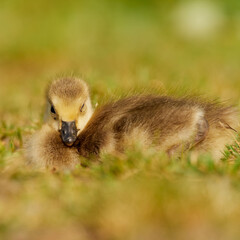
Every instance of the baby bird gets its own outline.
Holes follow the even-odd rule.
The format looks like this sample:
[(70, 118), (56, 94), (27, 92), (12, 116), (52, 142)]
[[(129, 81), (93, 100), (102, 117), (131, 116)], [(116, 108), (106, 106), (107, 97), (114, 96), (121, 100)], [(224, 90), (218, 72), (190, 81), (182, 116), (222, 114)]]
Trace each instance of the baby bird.
[(133, 143), (138, 142), (144, 147), (153, 146), (162, 151), (166, 151), (169, 156), (178, 155), (187, 150), (191, 149), (194, 155), (204, 152), (210, 152), (215, 159), (221, 158), (223, 149), (226, 144), (231, 144), (234, 138), (233, 134), (239, 127), (238, 116), (238, 112), (235, 108), (215, 103), (204, 102), (196, 98), (176, 98), (164, 96), (141, 95), (124, 98), (115, 102), (111, 102), (93, 111), (90, 99), (88, 88), (85, 82), (76, 78), (66, 78), (54, 80), (50, 85), (47, 92), (47, 97), (46, 122), (42, 129), (35, 134), (28, 142), (27, 147), (27, 155), (33, 165), (54, 169), (72, 169), (79, 161), (79, 157), (82, 156), (88, 158), (92, 156), (100, 157), (102, 153), (109, 153), (114, 154), (123, 153), (125, 148)]

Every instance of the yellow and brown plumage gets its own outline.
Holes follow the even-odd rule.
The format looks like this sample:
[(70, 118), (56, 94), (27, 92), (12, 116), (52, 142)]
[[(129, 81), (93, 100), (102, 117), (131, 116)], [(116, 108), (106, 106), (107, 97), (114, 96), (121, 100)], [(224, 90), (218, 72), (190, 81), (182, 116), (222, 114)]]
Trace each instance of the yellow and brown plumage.
[(142, 141), (144, 146), (154, 145), (158, 148), (172, 154), (191, 148), (195, 151), (200, 152), (210, 152), (218, 160), (221, 156), (221, 152), (226, 144), (231, 143), (233, 139), (233, 133), (238, 127), (238, 114), (237, 110), (231, 107), (225, 107), (215, 103), (205, 103), (192, 98), (187, 98), (177, 99), (169, 97), (153, 96), (132, 96), (104, 106), (96, 110), (89, 122), (78, 138), (76, 145), (81, 155), (86, 156), (90, 154), (98, 154), (102, 151), (112, 152), (117, 151), (122, 151), (127, 144), (132, 141)]
[[(134, 142), (140, 142), (143, 147), (155, 146), (159, 150), (167, 152), (170, 156), (189, 149), (194, 153), (209, 152), (215, 159), (219, 159), (226, 144), (231, 144), (233, 140), (233, 132), (239, 129), (238, 112), (235, 108), (228, 106), (224, 106), (220, 104), (202, 101), (196, 98), (176, 98), (164, 96), (142, 95), (129, 97), (112, 102), (98, 108), (93, 113), (87, 85), (84, 81), (75, 78), (55, 80), (50, 86), (47, 93), (48, 102), (46, 126), (35, 135), (30, 142), (28, 149), (30, 158), (35, 159), (31, 161), (37, 163), (41, 166), (53, 166), (57, 168), (72, 168), (78, 161), (78, 155), (89, 158), (93, 155), (98, 157), (104, 152), (115, 154), (116, 153), (122, 153), (127, 146)], [(41, 148), (39, 156), (30, 153), (36, 149)]]
[(34, 134), (27, 140), (25, 148), (26, 154), (28, 161), (27, 163), (34, 168), (39, 169), (61, 170), (72, 169), (79, 163), (79, 156), (78, 152), (76, 148), (71, 148), (65, 145), (62, 141), (61, 137), (57, 131), (47, 124), (45, 124), (41, 129)]
[[(77, 137), (86, 125), (92, 115), (93, 111), (91, 103), (87, 84), (83, 80), (76, 78), (61, 78), (52, 82), (47, 89), (46, 95), (47, 101), (45, 114), (44, 118), (45, 120), (43, 127), (27, 140), (25, 146), (28, 163), (35, 167), (45, 169), (45, 168), (56, 169), (72, 169), (79, 161), (79, 155), (77, 149), (68, 147), (73, 144)], [(66, 143), (62, 143), (64, 139)], [(66, 130), (67, 134), (64, 134)]]

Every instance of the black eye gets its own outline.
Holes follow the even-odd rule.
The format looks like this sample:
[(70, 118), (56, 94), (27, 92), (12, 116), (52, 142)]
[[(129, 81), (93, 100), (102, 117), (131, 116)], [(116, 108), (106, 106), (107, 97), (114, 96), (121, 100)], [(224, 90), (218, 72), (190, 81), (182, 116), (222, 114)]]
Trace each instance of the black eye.
[(51, 113), (56, 114), (55, 110), (53, 106), (51, 106)]
[(83, 104), (80, 110), (81, 113), (83, 109), (85, 104)]

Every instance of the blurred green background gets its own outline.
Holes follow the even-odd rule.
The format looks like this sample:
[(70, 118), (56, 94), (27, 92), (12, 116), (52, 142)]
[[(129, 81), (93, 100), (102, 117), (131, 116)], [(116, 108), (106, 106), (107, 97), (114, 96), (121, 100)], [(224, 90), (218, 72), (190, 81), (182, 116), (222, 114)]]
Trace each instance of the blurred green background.
[(233, 160), (230, 165), (227, 161), (217, 164), (207, 157), (200, 159), (198, 163), (192, 164), (185, 158), (171, 162), (158, 153), (135, 151), (127, 153), (121, 160), (107, 155), (101, 166), (91, 166), (87, 169), (81, 168), (72, 173), (58, 174), (42, 174), (19, 166), (9, 170), (8, 162), (15, 162), (23, 158), (22, 147), (24, 136), (40, 126), (44, 103), (44, 93), (47, 83), (56, 77), (70, 75), (81, 77), (89, 83), (94, 104), (110, 98), (142, 91), (176, 95), (197, 94), (212, 99), (220, 99), (240, 106), (240, 0), (193, 1), (179, 0), (158, 1), (154, 0), (74, 0), (70, 1), (58, 0), (0, 0), (0, 167), (1, 171), (0, 186), (0, 239), (9, 239), (154, 239), (239, 239), (240, 193), (240, 161), (239, 148), (230, 148), (226, 158)]
[(0, 0), (0, 11), (1, 30), (0, 39), (0, 100), (1, 118), (8, 112), (29, 118), (29, 105), (34, 113), (39, 111), (39, 105), (43, 105), (43, 92), (47, 82), (57, 76), (73, 74), (77, 76), (81, 76), (88, 81), (93, 92), (93, 98), (99, 99), (103, 94), (111, 94), (118, 89), (125, 92), (132, 88), (136, 89), (147, 88), (157, 89), (161, 92), (172, 92), (176, 93), (185, 92), (205, 94), (210, 97), (231, 98), (234, 103), (239, 103), (240, 85), (239, 81), (240, 25), (240, 4), (238, 0), (199, 1), (159, 1), (153, 0), (97, 1), (93, 0), (83, 1), (60, 1)]

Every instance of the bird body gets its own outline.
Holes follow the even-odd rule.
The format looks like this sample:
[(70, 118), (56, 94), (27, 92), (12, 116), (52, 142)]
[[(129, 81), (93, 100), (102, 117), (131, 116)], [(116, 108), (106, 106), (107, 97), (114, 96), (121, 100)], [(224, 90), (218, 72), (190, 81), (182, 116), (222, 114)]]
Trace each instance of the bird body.
[(90, 99), (88, 88), (85, 82), (81, 80), (73, 78), (55, 80), (49, 87), (47, 93), (47, 99), (46, 122), (42, 129), (37, 132), (31, 137), (26, 145), (28, 159), (36, 166), (47, 167), (59, 169), (66, 169), (73, 168), (79, 161), (79, 157), (82, 156), (89, 159), (93, 156), (100, 158), (102, 153), (107, 153), (114, 154), (123, 153), (126, 148), (134, 143), (140, 143), (143, 149), (152, 146), (162, 151), (167, 152), (169, 156), (177, 156), (187, 150), (191, 150), (195, 156), (204, 152), (210, 152), (215, 159), (221, 158), (223, 149), (226, 144), (230, 144), (234, 141), (233, 133), (239, 129), (238, 112), (235, 108), (190, 97), (186, 98), (177, 98), (165, 96), (142, 95), (127, 97), (114, 102), (109, 103), (99, 107), (93, 112)]
[(226, 144), (230, 144), (233, 139), (233, 133), (238, 127), (238, 114), (237, 110), (231, 107), (225, 107), (215, 103), (207, 103), (197, 99), (191, 98), (184, 98), (180, 99), (164, 96), (132, 96), (106, 105), (97, 109), (84, 129), (79, 136), (75, 145), (78, 149), (80, 154), (87, 157), (92, 154), (98, 155), (102, 152), (120, 152), (132, 142), (141, 142), (143, 147), (152, 145), (166, 152), (170, 155), (184, 151), (191, 148), (196, 152), (210, 152), (218, 160), (221, 156), (221, 152)]

